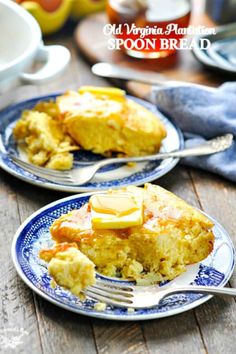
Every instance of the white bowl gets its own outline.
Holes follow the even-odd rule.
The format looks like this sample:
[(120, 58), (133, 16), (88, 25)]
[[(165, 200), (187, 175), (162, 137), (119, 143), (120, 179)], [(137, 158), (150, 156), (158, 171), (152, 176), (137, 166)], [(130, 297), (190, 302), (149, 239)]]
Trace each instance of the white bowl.
[[(44, 46), (42, 40), (42, 36), (40, 28), (36, 20), (24, 9), (20, 5), (8, 0), (0, 0), (0, 87), (0, 94), (9, 89), (11, 83), (18, 79), (24, 82), (35, 84), (39, 84), (51, 79), (61, 72), (66, 66), (70, 59), (70, 52), (65, 47), (56, 45), (50, 46)], [(37, 73), (29, 74), (24, 72), (36, 59), (45, 61), (45, 65)]]
[(8, 0), (0, 0), (0, 29), (1, 33), (0, 40), (0, 81), (18, 74), (27, 67), (34, 57), (38, 49), (41, 38), (41, 32), (39, 26), (33, 17), (21, 7), (13, 2)]

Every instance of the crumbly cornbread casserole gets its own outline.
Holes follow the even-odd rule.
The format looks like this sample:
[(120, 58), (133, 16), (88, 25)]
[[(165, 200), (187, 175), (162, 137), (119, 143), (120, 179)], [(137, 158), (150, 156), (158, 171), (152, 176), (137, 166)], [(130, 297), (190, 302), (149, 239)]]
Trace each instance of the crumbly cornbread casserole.
[(187, 265), (201, 261), (209, 255), (213, 248), (214, 237), (212, 231), (213, 224), (206, 216), (173, 194), (162, 188), (151, 184), (146, 184), (144, 188), (130, 186), (121, 190), (110, 191), (93, 195), (87, 204), (83, 205), (79, 210), (74, 210), (62, 216), (53, 223), (50, 230), (53, 239), (57, 244), (64, 243), (76, 243), (78, 249), (94, 263), (98, 272), (108, 276), (120, 276), (127, 279), (134, 280), (140, 285), (149, 284), (172, 279), (185, 271)]
[(99, 154), (108, 155), (114, 152), (122, 153), (127, 156), (136, 156), (156, 153), (160, 148), (162, 140), (166, 137), (166, 131), (162, 122), (151, 112), (137, 103), (131, 100), (126, 98), (124, 91), (117, 89), (82, 87), (78, 93), (70, 91), (64, 95), (57, 98), (57, 104), (62, 115), (64, 115), (64, 121), (67, 131), (82, 148)]
[(68, 169), (72, 168), (73, 162), (73, 155), (69, 152), (80, 148), (104, 155), (110, 155), (113, 153), (119, 153), (128, 156), (136, 156), (156, 153), (160, 148), (162, 140), (166, 137), (166, 131), (164, 126), (160, 120), (151, 112), (142, 106), (126, 98), (124, 91), (114, 88), (82, 87), (79, 92), (69, 91), (63, 95), (59, 96), (55, 102), (42, 102), (35, 106), (33, 110), (23, 112), (21, 119), (18, 121), (14, 129), (14, 138), (19, 143), (24, 143), (29, 161), (37, 165), (55, 169)]
[(71, 169), (73, 162), (73, 156), (69, 151), (78, 150), (78, 146), (74, 144), (72, 139), (65, 131), (61, 123), (61, 122), (44, 112), (34, 111), (25, 111), (19, 121), (17, 122), (13, 132), (15, 140), (19, 142), (19, 147), (26, 151), (28, 156), (29, 161), (36, 165), (43, 166), (54, 169), (62, 170)]
[(95, 283), (95, 267), (94, 263), (89, 260), (84, 254), (79, 251), (76, 244), (70, 243), (72, 244), (64, 244), (56, 245), (54, 249), (46, 250), (42, 250), (40, 253), (40, 257), (47, 262), (49, 262), (48, 267), (49, 274), (52, 276), (56, 283), (70, 290), (74, 294), (80, 296), (81, 290), (86, 287)]

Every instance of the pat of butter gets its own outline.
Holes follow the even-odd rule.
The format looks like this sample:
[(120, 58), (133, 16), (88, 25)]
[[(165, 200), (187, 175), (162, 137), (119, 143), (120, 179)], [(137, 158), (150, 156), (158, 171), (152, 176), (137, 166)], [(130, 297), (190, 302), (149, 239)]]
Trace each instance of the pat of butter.
[(129, 227), (133, 226), (142, 225), (143, 221), (143, 198), (142, 194), (136, 194), (124, 192), (123, 193), (114, 191), (106, 194), (102, 194), (94, 195), (91, 197), (89, 202), (91, 207), (91, 218), (92, 226), (97, 229), (120, 229)]
[(111, 99), (125, 100), (126, 96), (125, 98), (126, 93), (125, 91), (118, 88), (108, 87), (103, 87), (85, 86), (81, 86), (79, 90), (79, 94), (89, 93), (94, 95), (97, 96), (106, 96)]

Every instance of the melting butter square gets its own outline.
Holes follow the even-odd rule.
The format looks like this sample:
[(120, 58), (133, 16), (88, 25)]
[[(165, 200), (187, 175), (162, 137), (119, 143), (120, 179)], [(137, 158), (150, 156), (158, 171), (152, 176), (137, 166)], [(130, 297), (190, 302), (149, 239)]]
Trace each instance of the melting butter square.
[(91, 219), (93, 228), (98, 229), (118, 229), (127, 228), (133, 226), (142, 225), (143, 221), (143, 195), (124, 192), (119, 192), (114, 191), (106, 193), (94, 195), (91, 197), (89, 202), (91, 207)]

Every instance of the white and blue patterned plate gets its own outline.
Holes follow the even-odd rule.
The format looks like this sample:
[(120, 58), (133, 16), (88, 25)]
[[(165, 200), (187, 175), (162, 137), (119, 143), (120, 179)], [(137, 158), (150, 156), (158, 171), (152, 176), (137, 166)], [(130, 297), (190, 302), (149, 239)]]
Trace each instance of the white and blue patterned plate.
[[(131, 184), (136, 185), (141, 185), (147, 182), (155, 180), (170, 171), (177, 163), (179, 159), (172, 158), (161, 161), (139, 163), (132, 167), (125, 164), (121, 165), (114, 164), (103, 168), (96, 175), (93, 180), (88, 183), (78, 187), (72, 186), (72, 187), (50, 182), (42, 178), (37, 177), (27, 172), (16, 165), (5, 155), (8, 152), (18, 155), (17, 147), (12, 136), (12, 130), (16, 122), (20, 117), (23, 110), (32, 109), (39, 101), (54, 100), (57, 94), (47, 96), (43, 96), (28, 100), (9, 107), (0, 113), (0, 167), (14, 176), (29, 183), (46, 188), (69, 192), (84, 192), (102, 190), (110, 188), (120, 188)], [(154, 105), (145, 101), (132, 97), (127, 96), (131, 99), (146, 107), (161, 119), (165, 126), (167, 131), (167, 137), (163, 142), (161, 151), (166, 152), (182, 149), (184, 145), (182, 134), (180, 130), (168, 119), (156, 109)], [(74, 154), (75, 166), (81, 166), (98, 161), (102, 156), (86, 151), (79, 151)]]
[[(27, 219), (18, 230), (14, 238), (12, 246), (12, 255), (14, 264), (18, 273), (25, 283), (40, 296), (58, 306), (76, 313), (98, 318), (102, 318), (116, 320), (142, 320), (165, 317), (177, 314), (191, 309), (203, 303), (212, 297), (207, 295), (185, 293), (171, 296), (165, 299), (159, 306), (149, 309), (143, 309), (130, 313), (125, 309), (118, 308), (107, 306), (106, 310), (99, 312), (94, 309), (95, 301), (88, 299), (83, 302), (68, 291), (58, 286), (53, 289), (50, 285), (51, 279), (47, 271), (45, 263), (39, 259), (38, 254), (39, 250), (44, 247), (49, 247), (52, 243), (50, 236), (49, 229), (50, 225), (59, 217), (63, 214), (80, 207), (87, 202), (91, 194), (87, 193), (68, 197), (50, 204), (39, 210)], [(215, 223), (214, 230), (215, 240), (214, 249), (207, 259), (197, 264), (188, 267), (186, 272), (172, 281), (177, 285), (184, 285), (192, 283), (198, 285), (216, 286), (221, 287), (225, 285), (231, 276), (234, 266), (234, 247), (227, 233), (217, 221), (208, 216)]]

